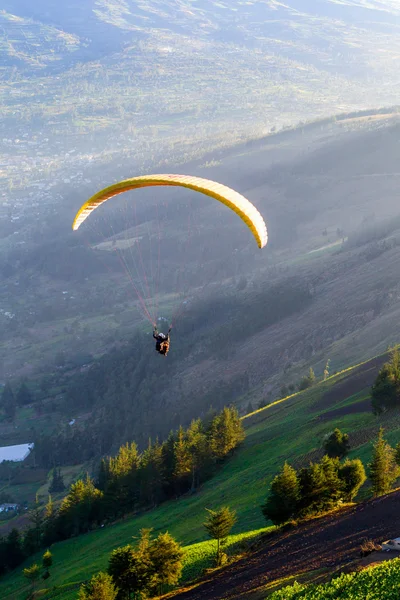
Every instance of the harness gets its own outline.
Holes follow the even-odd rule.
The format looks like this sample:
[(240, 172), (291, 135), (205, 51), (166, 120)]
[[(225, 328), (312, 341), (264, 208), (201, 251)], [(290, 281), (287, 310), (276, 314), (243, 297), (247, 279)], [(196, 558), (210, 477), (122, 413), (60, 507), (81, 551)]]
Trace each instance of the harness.
[[(164, 335), (166, 334), (161, 334), (157, 334), (157, 337), (154, 332), (152, 337), (155, 337), (156, 341), (156, 348), (157, 352), (166, 356), (169, 350), (170, 344), (169, 338), (169, 334), (170, 330), (168, 332), (168, 336)], [(161, 335), (164, 337), (162, 338), (161, 339)]]

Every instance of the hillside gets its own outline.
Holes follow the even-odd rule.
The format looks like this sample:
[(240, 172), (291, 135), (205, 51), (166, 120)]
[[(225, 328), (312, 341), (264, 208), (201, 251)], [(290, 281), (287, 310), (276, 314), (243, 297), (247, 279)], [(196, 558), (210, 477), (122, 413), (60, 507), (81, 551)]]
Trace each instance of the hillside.
[[(142, 320), (129, 278), (113, 254), (104, 250), (116, 237), (105, 237), (95, 256), (89, 230), (75, 235), (62, 229), (49, 227), (45, 234), (2, 254), (4, 281), (0, 294), (3, 328), (0, 342), (2, 375), (17, 387), (23, 376), (33, 388), (36, 403), (18, 409), (14, 425), (2, 418), (0, 433), (5, 444), (22, 443), (50, 435), (57, 445), (70, 433), (70, 442), (60, 454), (53, 445), (44, 447), (42, 467), (50, 467), (53, 455), (65, 466), (98, 458), (99, 454), (114, 452), (122, 442), (134, 439), (143, 447), (149, 438), (165, 438), (169, 431), (233, 400), (243, 412), (279, 397), (282, 386), (297, 385), (311, 365), (320, 377), (329, 358), (331, 373), (381, 353), (399, 340), (399, 267), (398, 170), (399, 156), (397, 112), (332, 120), (238, 146), (220, 154), (218, 165), (196, 166), (197, 173), (229, 183), (247, 195), (266, 217), (270, 235), (269, 245), (260, 253), (237, 217), (207, 199), (179, 197), (179, 212), (168, 212), (163, 224), (168, 244), (160, 269), (170, 284), (177, 265), (184, 266), (192, 284), (188, 288), (190, 300), (174, 328), (172, 351), (162, 364), (154, 351), (149, 325)], [(155, 200), (147, 195), (137, 203), (141, 222), (125, 235), (135, 235), (152, 224)], [(188, 213), (196, 225), (189, 253), (186, 244)], [(173, 293), (161, 294), (160, 315), (168, 311)], [(161, 194), (160, 205), (174, 206), (175, 196)], [(16, 316), (11, 319), (5, 315), (6, 309)], [(108, 215), (114, 213), (110, 202)]]
[(299, 526), (295, 530), (282, 532), (267, 538), (255, 552), (223, 570), (209, 581), (196, 586), (193, 590), (176, 594), (174, 598), (190, 600), (209, 600), (254, 598), (254, 593), (259, 598), (266, 598), (266, 593), (262, 594), (263, 589), (273, 588), (273, 584), (295, 576), (320, 576), (344, 569), (346, 571), (355, 570), (360, 563), (360, 547), (366, 539), (379, 543), (391, 537), (398, 532), (400, 525), (399, 507), (400, 503), (400, 492), (393, 493), (326, 517), (315, 519)]
[[(96, 359), (133, 335), (141, 324), (129, 287), (112, 260), (100, 266), (86, 246), (87, 239), (72, 237), (69, 230), (74, 211), (90, 192), (119, 178), (150, 169), (189, 171), (218, 179), (249, 195), (262, 211), (271, 229), (271, 246), (262, 258), (254, 252), (238, 226), (209, 204), (193, 212), (200, 225), (195, 247), (208, 248), (208, 255), (191, 257), (188, 268), (202, 279), (193, 292), (209, 315), (214, 310), (205, 281), (218, 295), (233, 295), (242, 274), (252, 283), (281, 281), (282, 271), (302, 254), (327, 245), (320, 233), (328, 226), (331, 244), (339, 241), (334, 232), (346, 223), (346, 235), (363, 221), (358, 205), (362, 198), (364, 210), (372, 212), (373, 196), (396, 197), (397, 149), (391, 134), (371, 138), (371, 146), (352, 137), (351, 160), (359, 153), (366, 170), (350, 171), (352, 163), (339, 143), (348, 130), (377, 130), (392, 119), (371, 118), (317, 129), (311, 134), (300, 129), (288, 137), (270, 137), (248, 147), (236, 145), (287, 125), (342, 111), (396, 103), (398, 72), (396, 68), (398, 8), (394, 2), (246, 2), (222, 3), (152, 2), (71, 1), (62, 6), (43, 0), (33, 3), (21, 0), (6, 0), (1, 15), (0, 42), (3, 54), (1, 94), (4, 112), (0, 138), (0, 175), (3, 185), (0, 221), (1, 273), (5, 283), (0, 295), (1, 342), (0, 381), (50, 371), (58, 352)], [(289, 363), (307, 361), (318, 349), (312, 339), (298, 345), (299, 332), (294, 339), (282, 332), (283, 345), (271, 348), (271, 355), (259, 355), (260, 363), (269, 365), (267, 379), (275, 377), (278, 358), (289, 347)], [(220, 381), (219, 373), (231, 374), (221, 362), (208, 372), (211, 357), (197, 365), (197, 355), (190, 357), (187, 370), (174, 376), (186, 394), (190, 380)], [(350, 314), (351, 326), (331, 320), (332, 328), (318, 336), (324, 347), (357, 329), (376, 307), (370, 301), (361, 314)], [(317, 268), (305, 268), (300, 272), (312, 280), (331, 266), (318, 255), (306, 256)], [(344, 348), (337, 349), (337, 367), (365, 358), (357, 344), (352, 356), (344, 356)], [(261, 342), (251, 333), (250, 348), (244, 347), (234, 367), (250, 354), (253, 361)], [(171, 217), (166, 228), (170, 241), (178, 241), (182, 223)], [(243, 312), (253, 312), (252, 285), (241, 295)], [(250, 381), (264, 386), (257, 362)], [(267, 391), (275, 392), (282, 382), (270, 381)], [(168, 267), (176, 270), (175, 256), (171, 251)], [(340, 155), (346, 158), (332, 170), (332, 162)], [(317, 307), (316, 317), (325, 316), (325, 308)], [(242, 326), (239, 345), (248, 332)], [(307, 313), (304, 325), (308, 330), (311, 316)], [(230, 314), (220, 325), (228, 328)], [(371, 355), (386, 348), (383, 342)], [(146, 225), (153, 216), (145, 211)], [(280, 340), (281, 330), (270, 333)], [(381, 333), (386, 326), (383, 321), (378, 326)], [(337, 196), (342, 199), (332, 211)], [(387, 300), (378, 298), (378, 308)]]
[[(110, 553), (115, 547), (129, 542), (141, 527), (153, 527), (156, 532), (167, 530), (186, 546), (197, 543), (206, 538), (202, 523), (206, 509), (226, 504), (238, 511), (238, 521), (233, 533), (243, 533), (258, 530), (266, 525), (259, 506), (265, 498), (270, 481), (285, 460), (297, 467), (305, 465), (321, 456), (321, 446), (325, 435), (336, 426), (350, 433), (351, 457), (362, 457), (364, 464), (370, 460), (371, 444), (381, 424), (386, 428), (388, 441), (393, 445), (400, 440), (400, 417), (391, 413), (375, 418), (369, 410), (368, 400), (370, 385), (384, 356), (332, 377), (310, 389), (278, 402), (245, 418), (246, 439), (242, 447), (212, 480), (205, 484), (198, 493), (163, 505), (155, 510), (52, 546), (54, 561), (52, 585), (61, 586), (88, 579), (94, 571), (105, 568)], [(365, 532), (371, 526), (365, 520), (365, 526), (359, 528), (357, 519), (364, 519), (362, 507), (356, 507), (342, 516), (348, 527), (354, 516), (357, 533), (354, 544), (349, 545), (346, 536), (337, 539), (338, 556), (351, 557), (356, 553), (359, 537), (374, 537), (373, 532)], [(26, 586), (18, 569), (0, 581), (0, 593), (5, 599), (22, 600)], [(376, 529), (376, 540), (382, 535), (391, 536), (394, 519), (393, 515), (390, 521), (382, 517), (382, 529)], [(389, 508), (397, 495), (366, 505), (372, 508), (388, 502)], [(325, 528), (333, 527), (334, 517), (323, 520)], [(74, 597), (67, 589), (57, 597), (68, 599)], [(318, 536), (319, 527), (318, 523), (308, 526)], [(361, 491), (361, 497), (368, 495), (368, 488)], [(329, 567), (329, 552), (324, 566)], [(276, 569), (281, 558), (276, 558)], [(258, 578), (258, 566), (254, 572)]]

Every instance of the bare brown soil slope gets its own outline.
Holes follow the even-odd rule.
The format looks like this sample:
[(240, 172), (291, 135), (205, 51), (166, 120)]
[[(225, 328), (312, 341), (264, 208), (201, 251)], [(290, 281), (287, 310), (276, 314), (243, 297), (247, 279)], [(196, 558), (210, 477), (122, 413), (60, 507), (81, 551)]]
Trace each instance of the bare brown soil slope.
[(385, 362), (389, 360), (388, 354), (376, 357), (362, 364), (355, 369), (350, 371), (348, 376), (339, 383), (335, 385), (324, 394), (319, 402), (314, 407), (318, 409), (324, 409), (332, 407), (338, 402), (372, 386), (377, 376), (377, 374)]
[(215, 600), (244, 598), (258, 588), (272, 581), (322, 568), (335, 569), (346, 565), (360, 557), (360, 545), (366, 539), (371, 539), (378, 543), (400, 533), (400, 490), (329, 516), (308, 522), (289, 532), (282, 532), (271, 538), (267, 539), (260, 549), (247, 557), (221, 571), (218, 575), (191, 590), (180, 593), (173, 597), (188, 600)]

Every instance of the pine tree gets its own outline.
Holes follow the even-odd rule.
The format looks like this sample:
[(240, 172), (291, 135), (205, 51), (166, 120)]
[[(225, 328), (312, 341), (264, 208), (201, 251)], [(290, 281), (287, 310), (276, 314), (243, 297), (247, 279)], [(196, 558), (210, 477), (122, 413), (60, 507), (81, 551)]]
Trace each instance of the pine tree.
[(27, 568), (23, 569), (23, 573), (24, 577), (30, 581), (32, 586), (31, 595), (32, 599), (34, 597), (36, 584), (40, 577), (40, 566), (36, 563)]
[(108, 573), (111, 576), (114, 583), (121, 591), (121, 597), (131, 598), (132, 596), (142, 592), (149, 584), (151, 576), (150, 572), (146, 578), (146, 572), (143, 572), (140, 559), (131, 544), (123, 547), (117, 548), (112, 552), (109, 560)]
[(399, 468), (395, 461), (395, 451), (385, 440), (383, 436), (384, 431), (381, 426), (378, 437), (373, 449), (372, 460), (369, 465), (369, 476), (371, 480), (374, 495), (379, 496), (389, 492), (392, 486), (392, 485), (399, 475)]
[(204, 526), (209, 536), (217, 541), (216, 563), (219, 565), (221, 561), (221, 545), (223, 545), (237, 519), (235, 511), (233, 511), (228, 507), (223, 507), (216, 511), (206, 509), (209, 514), (208, 519), (204, 522)]
[(100, 572), (91, 578), (90, 583), (81, 585), (78, 595), (78, 600), (116, 600), (118, 592), (110, 575), (106, 573)]
[(24, 406), (32, 403), (33, 401), (33, 396), (25, 382), (23, 382), (18, 389), (16, 396), (16, 404), (19, 406)]
[(138, 495), (137, 483), (138, 481), (138, 471), (140, 463), (140, 458), (136, 443), (132, 442), (131, 444), (126, 444), (120, 448), (116, 457), (109, 459), (108, 472), (109, 470), (109, 481), (106, 490), (106, 495), (111, 498), (111, 502), (118, 507), (119, 514), (123, 514), (133, 509), (137, 501)]
[(175, 465), (174, 476), (178, 493), (181, 493), (188, 490), (190, 483), (193, 464), (193, 459), (190, 450), (183, 428), (181, 426), (178, 431), (174, 447), (175, 455)]
[(23, 555), (30, 556), (35, 553), (38, 549), (36, 539), (36, 532), (34, 528), (30, 527), (25, 529), (23, 533), (22, 543)]
[(12, 570), (22, 563), (24, 559), (24, 555), (19, 531), (15, 528), (13, 528), (8, 535), (6, 539), (5, 552), (7, 563), (8, 568)]
[(350, 447), (348, 434), (341, 432), (337, 427), (330, 435), (327, 439), (324, 444), (324, 449), (326, 454), (332, 458), (336, 457), (343, 458), (349, 451)]
[(210, 448), (216, 458), (221, 459), (225, 457), (235, 449), (244, 439), (244, 432), (242, 424), (237, 411), (235, 408), (229, 408), (225, 407), (220, 414), (214, 417), (210, 427), (209, 438)]
[(392, 350), (389, 362), (385, 363), (379, 373), (372, 387), (371, 393), (372, 399), (372, 405), (374, 414), (379, 414), (386, 410), (390, 409), (396, 406), (400, 403), (400, 355), (399, 348), (397, 347)]
[(44, 570), (43, 579), (47, 579), (50, 575), (49, 570), (53, 563), (53, 558), (51, 553), (48, 549), (42, 556), (42, 565)]
[(149, 547), (150, 547), (150, 530), (142, 529), (138, 546), (136, 549), (129, 545), (115, 549), (112, 553), (109, 560), (108, 571), (113, 581), (120, 591), (117, 598), (122, 598), (145, 594), (150, 588), (154, 570), (150, 557)]
[(366, 475), (364, 467), (360, 459), (355, 459), (351, 460), (347, 459), (339, 468), (339, 477), (343, 482), (344, 501), (351, 502), (355, 498), (359, 490), (366, 480)]
[(313, 369), (310, 367), (308, 375), (303, 377), (300, 382), (298, 387), (299, 391), (303, 391), (307, 389), (312, 386), (315, 382), (316, 379), (315, 376)]
[(273, 523), (278, 525), (283, 523), (291, 518), (296, 516), (300, 496), (299, 483), (296, 471), (286, 461), (280, 473), (276, 475), (271, 484), (270, 492), (266, 502), (262, 507), (263, 514), (267, 520), (271, 520)]
[(308, 378), (310, 383), (310, 386), (314, 384), (316, 380), (315, 374), (312, 368), (313, 367), (310, 367), (309, 372)]
[(45, 507), (44, 515), (43, 534), (43, 542), (45, 545), (49, 545), (56, 541), (57, 537), (56, 524), (57, 519), (57, 515), (51, 495), (49, 494), (47, 503)]
[(163, 487), (164, 483), (162, 447), (157, 441), (152, 445), (150, 440), (148, 447), (142, 454), (140, 460), (140, 465), (138, 473), (138, 484), (140, 488), (140, 500), (141, 504), (146, 505), (156, 506), (164, 497)]
[(54, 493), (61, 492), (65, 490), (65, 486), (63, 478), (60, 467), (56, 468), (54, 468), (52, 472), (52, 480), (49, 487), (49, 493), (53, 494)]
[(398, 442), (395, 448), (395, 460), (396, 464), (400, 467), (400, 442)]
[(87, 475), (86, 480), (79, 480), (75, 483), (71, 485), (69, 493), (63, 500), (60, 506), (59, 515), (57, 521), (63, 536), (68, 537), (72, 535), (88, 531), (93, 523), (97, 523), (101, 520), (102, 514), (102, 502), (103, 493), (95, 487), (93, 480)]
[(324, 505), (323, 508), (337, 504), (337, 502), (343, 498), (343, 483), (339, 476), (340, 460), (336, 457), (330, 457), (326, 454), (319, 463), (325, 476), (325, 489), (322, 496)]
[(109, 458), (102, 458), (100, 463), (99, 472), (97, 480), (97, 487), (103, 492), (105, 491), (111, 478), (109, 468)]
[(192, 421), (186, 433), (187, 444), (191, 457), (191, 491), (193, 492), (199, 484), (200, 472), (207, 462), (208, 452), (207, 437), (203, 430), (203, 425), (200, 419)]
[(338, 458), (331, 458), (325, 455), (320, 463), (310, 464), (309, 468), (301, 469), (299, 474), (300, 492), (300, 515), (317, 514), (322, 511), (327, 510), (336, 505), (338, 501), (344, 496), (343, 483), (339, 477), (339, 469), (340, 463)]
[(34, 533), (34, 541), (35, 547), (34, 552), (40, 549), (41, 545), (44, 526), (44, 519), (43, 510), (39, 503), (38, 496), (36, 493), (35, 503), (32, 509), (28, 513), (28, 517), (33, 526), (32, 529)]
[(159, 596), (163, 593), (164, 586), (169, 585), (177, 585), (183, 568), (183, 550), (177, 541), (167, 532), (165, 533), (160, 533), (157, 538), (151, 541), (149, 547), (149, 555), (153, 571), (152, 584), (158, 591)]
[(7, 420), (12, 421), (15, 419), (16, 411), (16, 403), (13, 391), (12, 390), (11, 386), (8, 381), (3, 388), (1, 399), (1, 403)]
[(168, 498), (172, 496), (174, 489), (174, 474), (176, 465), (175, 464), (175, 444), (176, 438), (175, 433), (171, 431), (166, 441), (162, 445), (162, 459), (163, 479), (165, 482), (165, 487)]

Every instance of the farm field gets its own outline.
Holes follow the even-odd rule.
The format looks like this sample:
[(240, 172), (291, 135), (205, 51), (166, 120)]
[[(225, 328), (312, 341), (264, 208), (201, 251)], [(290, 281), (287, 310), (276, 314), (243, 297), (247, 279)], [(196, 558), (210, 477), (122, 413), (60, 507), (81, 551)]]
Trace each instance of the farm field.
[[(292, 530), (279, 532), (252, 554), (250, 560), (246, 557), (223, 570), (214, 578), (191, 590), (173, 596), (182, 600), (220, 600), (221, 598), (235, 600), (254, 597), (252, 594), (257, 590), (259, 598), (265, 598), (264, 592), (274, 583), (291, 578), (309, 577), (311, 573), (327, 575), (342, 568), (355, 569), (360, 561), (360, 548), (365, 539), (371, 539), (377, 543), (392, 536), (400, 527), (400, 492), (396, 491), (388, 495), (335, 512), (325, 517), (311, 520)], [(359, 595), (377, 588), (373, 585), (369, 589), (363, 582), (355, 595), (335, 595), (333, 591), (338, 580), (335, 579), (324, 595), (318, 592), (314, 595), (305, 593), (298, 596), (284, 593), (271, 597), (287, 600), (291, 598), (307, 598), (314, 600), (325, 598), (348, 598), (353, 600), (364, 599), (398, 598), (398, 596)], [(392, 577), (392, 583), (386, 582), (386, 588), (392, 592), (394, 587), (398, 591), (398, 579), (395, 585)]]
[(370, 600), (379, 600), (384, 597), (387, 600), (398, 600), (400, 589), (400, 560), (397, 558), (387, 563), (367, 569), (361, 573), (343, 574), (338, 578), (327, 584), (321, 585), (310, 589), (298, 584), (283, 589), (275, 593), (271, 596), (271, 600), (324, 600), (329, 598), (331, 600), (337, 599), (348, 600), (364, 600), (366, 597)]
[[(260, 508), (264, 500), (271, 480), (286, 459), (297, 468), (321, 457), (321, 446), (325, 436), (336, 426), (349, 433), (352, 444), (351, 456), (361, 456), (365, 464), (369, 461), (372, 442), (380, 426), (386, 427), (388, 440), (394, 443), (400, 439), (400, 419), (388, 414), (378, 418), (365, 410), (364, 402), (360, 402), (360, 397), (368, 395), (370, 386), (379, 367), (386, 357), (378, 358), (333, 376), (310, 389), (277, 402), (244, 418), (247, 437), (242, 447), (197, 494), (166, 503), (156, 509), (53, 546), (54, 565), (51, 582), (53, 586), (67, 586), (65, 593), (57, 590), (57, 598), (69, 599), (69, 585), (86, 580), (95, 572), (106, 567), (109, 555), (114, 548), (131, 542), (142, 527), (152, 527), (155, 534), (167, 530), (185, 546), (198, 544), (207, 538), (202, 524), (206, 517), (205, 509), (228, 505), (237, 511), (238, 520), (232, 535), (250, 533), (267, 527)], [(354, 521), (360, 524), (364, 514), (370, 516), (384, 502), (386, 518), (380, 519), (381, 528), (376, 529), (376, 536), (390, 535), (395, 520), (394, 507), (390, 518), (390, 503), (400, 501), (395, 493), (386, 500), (380, 499), (371, 504), (370, 514), (361, 506), (349, 509), (342, 518), (344, 524), (341, 535)], [(26, 592), (26, 584), (21, 575), (21, 569), (3, 578), (0, 585), (0, 596), (5, 599), (22, 600)], [(315, 531), (307, 529), (307, 535), (301, 539), (301, 543), (313, 545), (313, 536), (332, 535), (337, 516), (326, 518), (323, 524), (306, 524), (292, 535), (301, 536), (305, 528), (316, 527)], [(335, 562), (354, 557), (360, 547), (356, 534), (352, 546), (343, 541), (338, 527), (336, 545), (343, 548)], [(278, 576), (283, 567), (278, 537), (274, 547), (277, 554), (275, 571), (268, 566), (269, 578)], [(265, 553), (270, 554), (268, 547), (260, 551), (260, 572), (264, 569)], [(367, 520), (359, 534), (365, 537), (369, 527)], [(334, 411), (337, 405), (342, 410), (334, 412), (334, 418), (323, 418)], [(297, 573), (306, 566), (300, 561)], [(363, 489), (362, 496), (368, 495), (368, 489)], [(327, 549), (326, 564), (331, 560)], [(191, 573), (191, 567), (187, 566), (186, 573)], [(352, 396), (355, 404), (347, 401)], [(360, 412), (355, 412), (355, 406), (359, 406)], [(35, 556), (26, 562), (34, 562)], [(297, 563), (293, 562), (292, 572)]]

